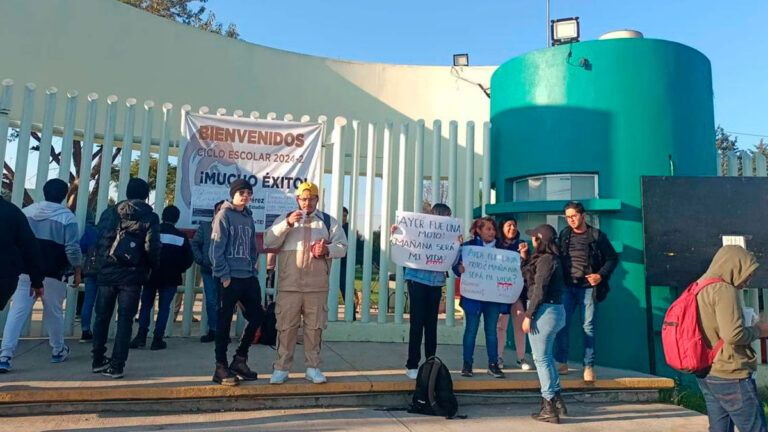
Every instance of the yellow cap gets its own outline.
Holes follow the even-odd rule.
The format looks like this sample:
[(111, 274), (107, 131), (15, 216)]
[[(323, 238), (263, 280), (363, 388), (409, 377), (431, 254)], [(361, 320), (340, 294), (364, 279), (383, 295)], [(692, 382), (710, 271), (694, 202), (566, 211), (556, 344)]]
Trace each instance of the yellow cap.
[(310, 196), (319, 196), (319, 190), (317, 185), (311, 182), (307, 181), (300, 184), (296, 190), (296, 196), (300, 196), (304, 191), (309, 191)]

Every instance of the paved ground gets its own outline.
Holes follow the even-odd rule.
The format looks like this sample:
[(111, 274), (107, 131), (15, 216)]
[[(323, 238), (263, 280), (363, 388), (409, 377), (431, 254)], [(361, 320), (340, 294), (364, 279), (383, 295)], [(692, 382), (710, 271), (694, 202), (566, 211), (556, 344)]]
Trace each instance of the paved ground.
[(306, 431), (408, 431), (505, 432), (556, 431), (667, 432), (704, 431), (707, 427), (706, 417), (678, 407), (656, 404), (573, 404), (569, 407), (573, 414), (558, 425), (545, 424), (531, 420), (529, 415), (536, 407), (528, 404), (506, 404), (487, 406), (465, 406), (460, 411), (470, 417), (463, 420), (446, 420), (442, 418), (414, 415), (397, 411), (386, 412), (369, 409), (342, 408), (338, 409), (307, 409), (204, 413), (168, 415), (109, 413), (6, 418), (0, 420), (4, 431), (101, 431), (118, 432), (159, 430), (180, 431), (272, 431), (279, 432)]

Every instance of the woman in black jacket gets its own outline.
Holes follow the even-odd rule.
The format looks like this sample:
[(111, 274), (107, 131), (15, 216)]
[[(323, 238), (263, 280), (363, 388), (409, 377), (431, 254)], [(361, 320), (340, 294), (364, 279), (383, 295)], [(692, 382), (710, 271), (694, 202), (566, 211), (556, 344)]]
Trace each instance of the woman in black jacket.
[(564, 282), (556, 239), (556, 231), (551, 225), (543, 224), (525, 232), (531, 236), (535, 252), (523, 267), (523, 275), (528, 288), (529, 301), (522, 326), (523, 330), (528, 336), (541, 387), (542, 406), (540, 411), (531, 415), (536, 420), (553, 423), (559, 423), (559, 416), (568, 414), (560, 392), (561, 388), (558, 373), (553, 356), (553, 351), (556, 334), (565, 326), (565, 311), (561, 301), (561, 294), (564, 287)]

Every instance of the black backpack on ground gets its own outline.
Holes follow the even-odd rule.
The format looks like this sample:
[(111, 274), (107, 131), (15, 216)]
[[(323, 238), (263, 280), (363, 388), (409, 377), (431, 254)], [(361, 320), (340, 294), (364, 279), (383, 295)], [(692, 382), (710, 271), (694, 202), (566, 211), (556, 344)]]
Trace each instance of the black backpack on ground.
[(265, 311), (264, 319), (257, 333), (255, 343), (261, 344), (274, 347), (276, 345), (277, 341), (276, 317), (275, 310), (276, 303), (273, 301), (268, 304)]
[(419, 368), (416, 383), (416, 387), (412, 399), (412, 403), (407, 412), (428, 415), (443, 416), (447, 418), (455, 418), (458, 410), (458, 403), (454, 393), (452, 381), (449, 370), (438, 357), (432, 356), (425, 361)]

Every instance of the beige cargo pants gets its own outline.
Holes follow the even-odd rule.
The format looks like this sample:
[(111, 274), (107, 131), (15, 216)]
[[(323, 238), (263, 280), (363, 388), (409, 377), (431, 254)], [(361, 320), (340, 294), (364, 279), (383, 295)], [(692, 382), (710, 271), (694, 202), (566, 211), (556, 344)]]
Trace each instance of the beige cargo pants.
[(290, 371), (298, 336), (299, 326), (303, 315), (303, 344), (305, 355), (305, 364), (307, 368), (319, 368), (320, 362), (320, 353), (323, 329), (327, 327), (327, 292), (314, 292), (280, 291), (277, 297), (276, 308), (277, 329), (278, 333), (277, 347), (278, 357), (273, 366), (276, 370)]

